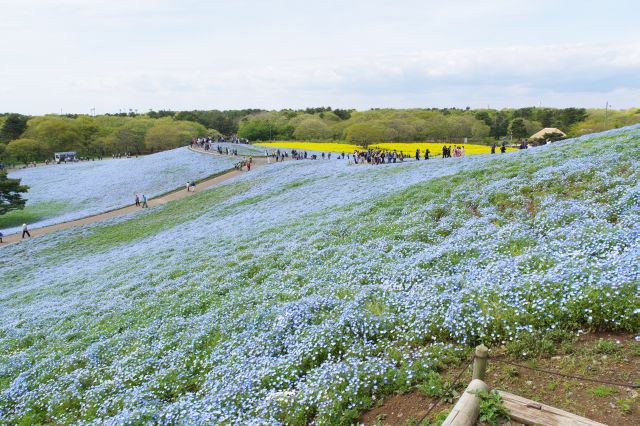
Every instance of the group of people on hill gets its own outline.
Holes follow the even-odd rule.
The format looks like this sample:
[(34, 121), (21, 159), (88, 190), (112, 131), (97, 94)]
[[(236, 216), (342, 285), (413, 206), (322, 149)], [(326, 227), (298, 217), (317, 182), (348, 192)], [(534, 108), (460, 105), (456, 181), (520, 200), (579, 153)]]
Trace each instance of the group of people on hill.
[(445, 158), (457, 157), (461, 157), (465, 155), (465, 150), (464, 146), (454, 146), (453, 148), (450, 146), (443, 146), (442, 149), (442, 157)]
[(270, 163), (271, 158), (275, 159), (275, 162), (281, 162), (288, 158), (291, 158), (295, 160), (312, 159), (317, 159), (317, 155), (310, 155), (305, 151), (299, 151), (295, 149), (291, 149), (291, 154), (284, 150), (277, 149), (276, 151), (269, 152), (265, 149), (265, 155)]
[[(395, 151), (387, 151), (379, 149), (369, 149), (365, 151), (355, 150), (353, 154), (353, 164), (375, 164), (395, 163), (399, 161), (403, 162), (406, 158), (404, 153)], [(344, 158), (344, 152), (341, 157)], [(348, 163), (351, 163), (350, 158)]]
[[(506, 142), (503, 142), (500, 147), (500, 152), (502, 153), (506, 153)], [(497, 144), (494, 142), (491, 147), (491, 154), (495, 154), (496, 152), (496, 150)]]
[(199, 147), (208, 150), (212, 147), (214, 143), (224, 143), (245, 144), (249, 144), (249, 139), (240, 138), (233, 134), (227, 141), (223, 136), (211, 137), (212, 136), (206, 137), (192, 138), (190, 142), (190, 147)]
[(253, 157), (250, 156), (248, 159), (237, 162), (234, 166), (236, 170), (243, 170), (246, 166), (247, 171), (250, 171), (253, 164)]
[[(216, 150), (220, 155), (224, 154), (225, 155), (229, 155), (238, 156), (238, 150), (234, 148), (232, 149), (227, 148), (229, 147), (225, 147), (223, 151), (223, 149), (220, 145), (216, 146)], [(209, 151), (209, 145), (208, 143), (205, 147), (205, 151)]]

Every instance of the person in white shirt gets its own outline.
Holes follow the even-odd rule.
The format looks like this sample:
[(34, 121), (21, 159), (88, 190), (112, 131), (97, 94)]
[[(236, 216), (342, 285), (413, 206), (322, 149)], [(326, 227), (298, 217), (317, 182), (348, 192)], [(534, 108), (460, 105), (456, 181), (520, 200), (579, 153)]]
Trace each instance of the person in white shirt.
[(25, 222), (22, 226), (22, 239), (24, 239), (26, 234), (29, 237), (31, 237), (26, 223)]

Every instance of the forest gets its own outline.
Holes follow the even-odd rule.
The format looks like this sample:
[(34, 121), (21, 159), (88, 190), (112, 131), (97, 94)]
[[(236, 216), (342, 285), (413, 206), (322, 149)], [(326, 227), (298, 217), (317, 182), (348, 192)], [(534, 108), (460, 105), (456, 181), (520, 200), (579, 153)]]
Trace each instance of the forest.
[(78, 114), (31, 116), (14, 113), (0, 114), (0, 160), (7, 164), (26, 163), (51, 158), (54, 152), (76, 151), (80, 157), (97, 158), (119, 153), (147, 154), (186, 145), (192, 138), (205, 136), (228, 137), (233, 135), (253, 141), (282, 140), (321, 141), (341, 141), (363, 145), (378, 142), (444, 141), (489, 144), (496, 139), (505, 138), (516, 140), (528, 137), (544, 127), (555, 127), (573, 136), (624, 126), (640, 122), (640, 109), (617, 110), (565, 108), (475, 109), (440, 108), (420, 109), (374, 109), (363, 111), (318, 107), (297, 110), (289, 109), (270, 111), (255, 109), (234, 110), (152, 111), (142, 114), (133, 112), (93, 116)]

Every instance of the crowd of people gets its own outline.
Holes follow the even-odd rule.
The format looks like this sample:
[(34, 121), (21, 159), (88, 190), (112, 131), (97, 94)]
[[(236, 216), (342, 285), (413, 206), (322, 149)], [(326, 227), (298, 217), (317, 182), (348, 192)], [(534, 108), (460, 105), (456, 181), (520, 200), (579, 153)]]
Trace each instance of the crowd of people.
[(253, 164), (253, 157), (250, 156), (248, 159), (240, 161), (235, 164), (235, 168), (238, 170), (243, 170), (246, 166), (247, 171), (250, 171)]
[(275, 162), (281, 162), (289, 158), (296, 160), (311, 159), (317, 159), (316, 154), (310, 155), (305, 151), (299, 151), (295, 149), (291, 149), (291, 154), (284, 150), (276, 149), (278, 150), (270, 152), (265, 149), (265, 155), (267, 158), (269, 163), (272, 158), (275, 159)]
[[(353, 154), (353, 164), (380, 164), (402, 162), (404, 161), (406, 157), (402, 151), (399, 153), (396, 151), (389, 151), (377, 149), (362, 150), (364, 151), (355, 150)], [(347, 158), (350, 164), (351, 164), (351, 159)], [(344, 153), (342, 153), (342, 158), (344, 158)]]
[[(223, 136), (213, 137), (207, 137), (193, 138), (190, 142), (190, 148), (198, 147), (206, 151), (212, 150), (214, 143), (221, 143), (244, 144), (249, 144), (249, 140), (243, 138), (239, 138), (233, 134), (227, 141)], [(226, 155), (237, 155), (237, 149), (230, 150), (226, 147)], [(217, 145), (216, 150), (222, 155), (222, 148)]]
[(453, 148), (450, 146), (443, 146), (442, 149), (442, 158), (461, 157), (465, 155), (465, 150), (464, 146), (454, 146)]

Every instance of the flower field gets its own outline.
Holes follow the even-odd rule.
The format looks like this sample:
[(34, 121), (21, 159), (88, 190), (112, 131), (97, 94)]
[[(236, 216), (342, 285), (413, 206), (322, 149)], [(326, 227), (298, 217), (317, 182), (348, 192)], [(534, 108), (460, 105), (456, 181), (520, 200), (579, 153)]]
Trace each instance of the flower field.
[[(268, 147), (272, 149), (283, 148), (322, 152), (329, 152), (351, 154), (356, 150), (362, 150), (362, 147), (353, 144), (339, 143), (282, 141), (276, 142), (255, 143), (254, 146), (261, 146)], [(430, 156), (442, 155), (442, 146), (454, 146), (457, 144), (449, 143), (418, 142), (402, 143), (395, 142), (393, 143), (387, 143), (371, 144), (370, 148), (402, 152), (406, 155), (413, 157), (417, 148), (421, 150), (421, 156), (423, 156), (426, 149), (430, 149)], [(490, 154), (491, 146), (470, 144), (464, 145), (466, 155), (483, 154)], [(516, 150), (512, 148), (507, 148), (508, 153)], [(499, 146), (496, 151), (499, 152)]]
[(0, 423), (306, 425), (312, 419), (319, 425), (346, 425), (385, 394), (408, 389), (442, 365), (462, 357), (479, 341), (491, 346), (516, 341), (523, 336), (556, 336), (588, 329), (640, 330), (639, 287), (640, 239), (640, 125), (505, 155), (355, 167), (336, 161), (301, 161), (272, 164), (188, 198), (129, 216), (31, 239), (2, 249), (0, 292)]
[(33, 228), (64, 222), (100, 213), (128, 205), (133, 203), (136, 193), (145, 194), (150, 198), (181, 187), (189, 180), (198, 180), (233, 167), (234, 159), (209, 156), (193, 153), (184, 147), (173, 150), (136, 158), (83, 162), (60, 165), (53, 165), (12, 171), (9, 177), (22, 179), (22, 183), (31, 187), (25, 197), (28, 201), (24, 210), (12, 212), (0, 218), (0, 230), (6, 234), (17, 232), (22, 223), (26, 221)]
[(354, 150), (360, 150), (363, 148), (356, 145), (343, 143), (331, 142), (312, 142), (290, 141), (279, 141), (275, 142), (261, 142), (253, 144), (255, 146), (260, 146), (269, 148), (273, 150), (280, 148), (294, 149), (306, 151), (327, 152), (353, 154)]
[[(372, 145), (372, 147), (387, 150), (395, 150), (403, 152), (406, 155), (414, 156), (416, 149), (421, 149), (421, 156), (423, 156), (426, 149), (430, 150), (430, 156), (442, 155), (442, 146), (464, 146), (466, 155), (485, 154), (490, 154), (492, 147), (484, 145), (468, 144), (460, 145), (462, 144), (447, 143), (415, 142), (410, 143), (384, 143)], [(499, 153), (500, 148), (498, 143), (495, 153)], [(516, 151), (512, 148), (507, 148), (507, 152)]]

